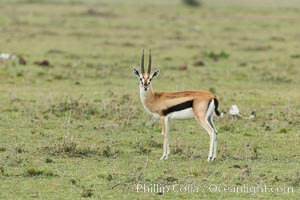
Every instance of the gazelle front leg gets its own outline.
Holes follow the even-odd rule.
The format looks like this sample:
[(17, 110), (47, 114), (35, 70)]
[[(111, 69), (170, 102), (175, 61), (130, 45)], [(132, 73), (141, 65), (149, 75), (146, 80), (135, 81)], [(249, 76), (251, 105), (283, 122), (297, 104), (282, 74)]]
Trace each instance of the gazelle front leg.
[(167, 160), (168, 158), (168, 154), (169, 156), (170, 152), (168, 141), (168, 133), (169, 131), (168, 118), (167, 116), (163, 116), (162, 118), (161, 116), (162, 127), (163, 143), (163, 154), (161, 158), (159, 159), (162, 160)]

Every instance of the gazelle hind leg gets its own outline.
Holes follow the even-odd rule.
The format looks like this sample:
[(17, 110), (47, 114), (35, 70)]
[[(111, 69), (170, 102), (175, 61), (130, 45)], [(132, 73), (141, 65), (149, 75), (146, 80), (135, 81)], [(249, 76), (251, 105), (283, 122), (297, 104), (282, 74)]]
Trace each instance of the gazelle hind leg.
[(210, 101), (206, 114), (206, 120), (209, 126), (210, 126), (213, 131), (213, 155), (212, 160), (215, 160), (216, 159), (217, 149), (217, 131), (213, 123), (213, 116), (215, 112), (215, 101), (214, 99)]
[(215, 109), (214, 100), (211, 100), (208, 104), (208, 105), (201, 104), (195, 105), (194, 109), (195, 115), (197, 120), (208, 133), (210, 137), (210, 145), (208, 159), (206, 160), (210, 161), (214, 161), (213, 152), (215, 157), (216, 153), (216, 146), (215, 141), (216, 143), (216, 133), (214, 127), (213, 127), (211, 118), (213, 115), (215, 111)]
[(213, 151), (213, 155), (212, 160), (215, 160), (217, 155), (217, 134), (218, 134), (213, 122), (213, 115), (212, 115), (210, 116), (209, 116), (208, 120), (209, 124), (214, 131), (214, 143), (213, 147), (214, 145)]
[(213, 157), (213, 153), (214, 139), (214, 131), (210, 126), (205, 117), (197, 116), (196, 117), (197, 120), (201, 125), (208, 133), (210, 138), (210, 142), (208, 158), (207, 160), (208, 162), (212, 161)]
[(215, 132), (214, 135), (214, 149), (213, 158), (212, 158), (214, 162), (216, 160), (217, 156), (217, 132)]

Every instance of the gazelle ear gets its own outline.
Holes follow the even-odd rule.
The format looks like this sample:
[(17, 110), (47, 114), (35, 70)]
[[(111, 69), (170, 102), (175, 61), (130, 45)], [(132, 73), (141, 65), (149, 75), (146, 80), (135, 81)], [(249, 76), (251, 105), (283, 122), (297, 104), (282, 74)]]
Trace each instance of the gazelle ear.
[(135, 68), (133, 68), (134, 73), (139, 79), (140, 77), (139, 71)]
[(154, 79), (157, 75), (158, 76), (160, 71), (158, 70), (154, 71), (150, 76), (150, 80)]

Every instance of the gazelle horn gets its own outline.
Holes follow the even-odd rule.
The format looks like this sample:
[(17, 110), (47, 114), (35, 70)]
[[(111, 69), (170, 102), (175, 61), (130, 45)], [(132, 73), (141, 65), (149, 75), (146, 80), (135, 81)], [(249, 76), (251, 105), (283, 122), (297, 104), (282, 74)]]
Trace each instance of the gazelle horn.
[(149, 51), (149, 60), (148, 71), (149, 76), (151, 72), (151, 48)]
[(145, 72), (144, 67), (144, 48), (142, 52), (141, 65), (141, 73), (144, 73)]

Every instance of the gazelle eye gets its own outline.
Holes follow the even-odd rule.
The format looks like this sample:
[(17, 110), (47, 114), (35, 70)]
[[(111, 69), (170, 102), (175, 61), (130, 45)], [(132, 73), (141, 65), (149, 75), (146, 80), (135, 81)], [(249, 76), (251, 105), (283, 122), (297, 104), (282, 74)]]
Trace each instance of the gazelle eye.
[(140, 78), (140, 81), (142, 81), (142, 78)]

